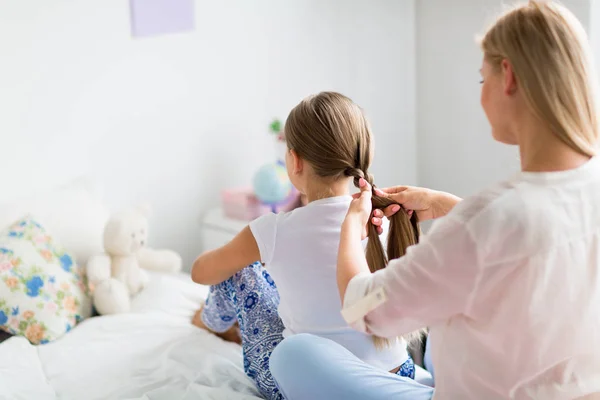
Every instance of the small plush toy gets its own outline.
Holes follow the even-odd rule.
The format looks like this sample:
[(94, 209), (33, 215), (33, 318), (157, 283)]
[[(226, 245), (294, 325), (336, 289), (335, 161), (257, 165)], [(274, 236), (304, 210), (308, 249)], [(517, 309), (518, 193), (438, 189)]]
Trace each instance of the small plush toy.
[(148, 277), (144, 269), (160, 272), (177, 272), (181, 270), (182, 260), (178, 254), (169, 250), (154, 250), (146, 247), (148, 234), (148, 207), (138, 207), (112, 215), (107, 223), (104, 232), (104, 244), (105, 254), (94, 256), (88, 261), (87, 270), (88, 281), (93, 294), (93, 302), (97, 312), (104, 315), (129, 312), (131, 297), (140, 292), (147, 285)]

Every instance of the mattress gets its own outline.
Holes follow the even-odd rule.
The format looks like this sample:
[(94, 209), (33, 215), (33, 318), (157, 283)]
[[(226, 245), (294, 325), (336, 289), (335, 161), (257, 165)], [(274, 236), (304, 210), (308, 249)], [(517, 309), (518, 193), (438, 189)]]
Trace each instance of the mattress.
[(208, 288), (193, 284), (186, 275), (167, 275), (154, 273), (146, 289), (133, 300), (132, 313), (91, 318), (83, 322), (59, 340), (42, 346), (33, 346), (24, 338), (14, 337), (0, 344), (0, 399), (142, 399), (146, 400), (171, 399), (260, 399), (259, 395), (252, 382), (244, 375), (240, 345), (226, 342), (192, 325), (190, 321)]

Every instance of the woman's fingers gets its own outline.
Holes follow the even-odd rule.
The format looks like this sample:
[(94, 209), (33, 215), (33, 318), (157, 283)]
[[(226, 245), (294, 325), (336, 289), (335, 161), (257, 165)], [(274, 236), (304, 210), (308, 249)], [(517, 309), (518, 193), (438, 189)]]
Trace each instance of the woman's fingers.
[[(382, 210), (378, 209), (373, 210), (372, 214), (371, 223), (376, 226), (379, 234), (382, 234), (382, 217), (391, 217), (403, 208), (397, 204), (393, 204)], [(411, 188), (408, 186), (398, 186), (394, 187), (380, 189), (375, 187), (375, 194), (379, 196), (391, 198), (402, 205), (405, 200), (405, 191)], [(359, 186), (360, 192), (356, 193), (352, 195), (353, 199), (361, 199), (362, 202), (370, 201), (371, 195), (371, 187), (362, 177), (359, 181)], [(410, 217), (413, 212), (412, 210), (405, 210)]]
[[(379, 209), (375, 209), (373, 212), (371, 221), (373, 225), (377, 226), (381, 226), (383, 222), (383, 217), (390, 217), (402, 209), (399, 205), (391, 205), (383, 210)], [(405, 210), (409, 216), (412, 216), (413, 210)]]
[(410, 188), (408, 187), (410, 186), (395, 186), (397, 187), (380, 188), (376, 188), (376, 194), (383, 196), (389, 195), (392, 194), (396, 194), (404, 191)]
[(361, 178), (359, 180), (359, 187), (361, 192), (368, 192), (370, 195), (372, 190), (371, 187), (371, 186), (365, 179)]
[(359, 181), (359, 187), (360, 191), (356, 193), (352, 194), (352, 198), (355, 199), (359, 199), (363, 193), (368, 192), (369, 196), (371, 196), (372, 190), (370, 185), (367, 181), (362, 178)]
[(400, 205), (394, 204), (387, 207), (383, 210), (384, 215), (387, 217), (389, 217), (393, 215), (401, 209)]
[[(375, 189), (375, 194), (379, 196), (388, 198), (392, 200), (397, 203), (404, 205), (408, 200), (406, 191), (410, 188), (402, 185), (398, 187), (389, 188), (381, 189)], [(390, 209), (384, 214), (389, 217), (397, 212), (398, 210), (392, 211), (394, 210)]]
[(361, 178), (359, 181), (360, 195), (359, 199), (360, 199), (362, 205), (365, 210), (368, 206), (369, 210), (369, 214), (371, 210), (371, 205), (372, 191), (371, 186), (365, 179)]

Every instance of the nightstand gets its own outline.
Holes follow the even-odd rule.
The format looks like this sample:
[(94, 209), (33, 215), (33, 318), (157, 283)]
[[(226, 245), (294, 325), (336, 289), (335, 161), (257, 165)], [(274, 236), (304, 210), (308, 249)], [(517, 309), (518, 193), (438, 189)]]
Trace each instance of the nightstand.
[(236, 236), (242, 229), (248, 225), (250, 221), (245, 221), (227, 218), (221, 208), (215, 208), (208, 211), (204, 216), (201, 223), (201, 238), (202, 250), (205, 251), (211, 250), (222, 246), (226, 244)]

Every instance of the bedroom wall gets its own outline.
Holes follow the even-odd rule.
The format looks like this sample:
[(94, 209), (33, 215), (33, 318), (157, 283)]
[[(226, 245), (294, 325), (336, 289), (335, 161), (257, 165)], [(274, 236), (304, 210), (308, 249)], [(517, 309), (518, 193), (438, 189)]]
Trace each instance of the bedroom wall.
[[(134, 40), (130, 36), (128, 2), (123, 0), (84, 1), (64, 0), (0, 0), (0, 110), (1, 173), (6, 187), (12, 187), (12, 198), (34, 187), (50, 186), (87, 172), (96, 176), (104, 187), (106, 203), (113, 210), (147, 200), (153, 207), (151, 245), (177, 249), (188, 265), (199, 250), (199, 219), (205, 210), (218, 204), (220, 188), (248, 183), (254, 170), (273, 156), (273, 144), (266, 130), (272, 117), (284, 118), (289, 109), (307, 94), (326, 89), (339, 90), (353, 97), (369, 113), (377, 138), (377, 157), (373, 168), (378, 184), (416, 183), (415, 102), (415, 48), (414, 1), (378, 0), (314, 0), (196, 1), (196, 28), (195, 32)], [(6, 191), (0, 201), (8, 199)]]
[[(455, 0), (451, 2), (444, 0), (417, 1), (416, 13), (417, 41), (417, 107), (418, 179), (420, 185), (453, 192), (461, 196), (470, 195), (492, 183), (508, 176), (520, 167), (516, 149), (496, 143), (492, 140), (488, 123), (479, 103), (481, 53), (475, 41), (476, 34), (482, 32), (488, 23), (502, 8), (503, 0)], [(564, 0), (563, 4), (570, 8), (587, 29), (590, 25), (590, 0)]]
[(595, 65), (597, 73), (598, 79), (600, 82), (600, 0), (591, 0), (590, 25), (590, 32), (592, 47), (594, 55)]

